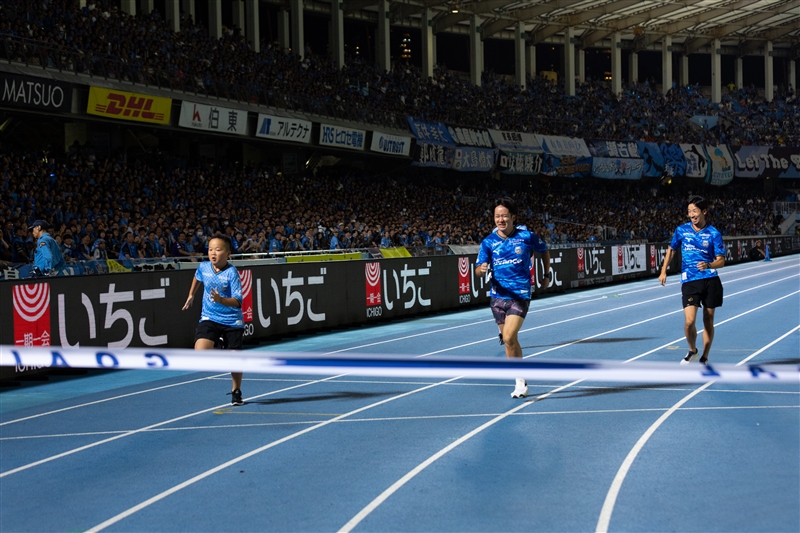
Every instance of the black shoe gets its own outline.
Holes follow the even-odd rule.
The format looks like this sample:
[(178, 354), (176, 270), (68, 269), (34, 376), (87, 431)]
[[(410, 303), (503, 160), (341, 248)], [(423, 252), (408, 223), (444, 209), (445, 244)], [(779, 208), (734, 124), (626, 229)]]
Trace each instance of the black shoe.
[(702, 356), (699, 360), (699, 363), (704, 365), (708, 365), (708, 359), (706, 356)]
[(499, 339), (499, 343), (500, 345), (504, 345), (504, 341), (503, 338), (502, 333), (499, 333), (498, 335)]
[(242, 394), (240, 389), (236, 389), (229, 393), (228, 394), (232, 396), (231, 400), (231, 404), (236, 406), (240, 406), (245, 404), (245, 403), (242, 398)]

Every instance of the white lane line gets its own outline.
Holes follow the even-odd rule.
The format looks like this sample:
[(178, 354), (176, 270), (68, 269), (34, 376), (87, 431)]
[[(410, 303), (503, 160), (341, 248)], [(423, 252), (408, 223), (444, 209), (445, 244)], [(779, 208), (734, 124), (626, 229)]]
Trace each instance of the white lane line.
[(7, 421), (0, 423), (0, 426), (3, 426), (37, 418), (67, 411), (75, 409), (94, 405), (106, 402), (130, 397), (142, 394), (194, 383), (201, 381), (215, 379), (221, 376), (229, 376), (229, 374), (218, 374), (220, 375), (211, 376), (177, 383), (148, 389), (134, 392), (85, 403), (80, 404), (67, 407)]
[[(102, 444), (111, 441), (144, 431), (176, 421), (183, 419), (216, 409), (227, 406), (226, 403), (225, 405), (212, 407), (212, 408), (182, 416), (175, 419), (170, 420), (166, 421), (131, 432), (120, 435), (82, 447), (72, 450), (32, 463), (23, 466), (16, 469), (5, 472), (0, 474), (0, 478), (4, 477), (7, 475), (21, 471), (53, 460), (62, 457)], [(257, 396), (252, 398), (256, 398), (266, 396), (293, 389), (305, 386), (316, 383), (327, 381), (341, 377), (346, 376), (346, 373), (338, 376), (334, 376), (308, 383), (306, 383), (287, 388), (280, 391), (275, 391), (262, 395)], [(163, 497), (167, 497), (166, 496), (181, 489), (185, 486), (188, 486), (201, 478), (192, 478), (196, 480), (194, 481), (190, 480), (179, 486), (180, 488), (175, 489), (174, 487), (168, 491), (166, 491), (170, 494), (164, 494)], [(265, 447), (258, 449), (262, 451), (279, 443), (289, 439), (287, 438), (282, 440), (275, 443), (270, 443)], [(220, 467), (216, 467), (213, 471), (209, 471), (209, 475), (224, 468), (222, 465)], [(141, 508), (146, 507), (155, 501), (151, 499), (147, 505), (142, 504), (140, 504)], [(446, 383), (459, 378), (455, 378), (452, 380), (448, 380), (432, 386), (436, 386), (440, 384)], [(427, 355), (431, 355), (439, 352), (430, 352), (432, 353), (422, 355), (417, 357), (423, 357)], [(333, 421), (326, 421), (321, 425), (327, 425)], [(135, 508), (137, 509), (127, 514), (128, 515), (138, 511), (140, 508)], [(316, 428), (309, 428), (303, 431), (303, 433), (311, 430)], [(580, 380), (573, 383), (574, 385), (581, 382), (584, 380)], [(238, 458), (233, 460), (234, 462), (238, 462)], [(622, 307), (630, 307), (628, 304)], [(385, 401), (390, 401), (393, 399), (383, 400)], [(767, 285), (774, 282), (771, 282), (763, 285)], [(550, 395), (553, 391), (552, 391), (546, 395)], [(655, 300), (659, 300), (663, 298), (658, 298)], [(235, 464), (230, 462), (226, 464)], [(595, 315), (595, 313), (587, 316)], [(678, 341), (672, 341), (673, 343)], [(561, 388), (555, 390), (561, 390)], [(523, 406), (526, 404), (522, 404)], [(119, 518), (121, 519), (125, 517)], [(568, 385), (571, 386), (572, 384)], [(246, 456), (249, 457), (250, 455)]]
[[(314, 420), (271, 422), (239, 424), (228, 424), (201, 426), (189, 426), (169, 428), (155, 428), (141, 433), (148, 433), (195, 431), (243, 428), (254, 428), (284, 426), (309, 425), (318, 424), (327, 421), (323, 419)], [(459, 414), (429, 415), (398, 417), (378, 417), (341, 419), (332, 422), (339, 424), (382, 422), (401, 422), (427, 420), (444, 420), (478, 418), (489, 418), (499, 416), (503, 413), (474, 413), (470, 414)], [(510, 415), (517, 417), (598, 414), (611, 414), (653, 412), (664, 412), (668, 408), (633, 408), (629, 409), (613, 409), (575, 410), (544, 412), (517, 412)], [(682, 411), (760, 410), (785, 409), (800, 409), (800, 405), (743, 405), (741, 406), (720, 406), (686, 407), (677, 410)], [(0, 441), (7, 441), (58, 438), (72, 438), (86, 436), (109, 435), (124, 433), (126, 430), (112, 431), (58, 434), (9, 437), (0, 438)]]
[[(222, 470), (278, 445), (335, 422), (344, 418), (413, 394), (438, 386), (440, 383), (436, 383), (383, 400), (354, 410), (329, 420), (325, 421), (272, 442), (233, 459), (216, 467), (206, 471), (184, 482), (158, 494), (87, 530), (86, 533), (92, 533), (100, 531), (149, 506), (173, 494)], [(445, 383), (459, 378), (452, 378), (441, 383)]]
[[(489, 427), (532, 402), (525, 402), (519, 406), (482, 425), (459, 439), (447, 447), (441, 450), (419, 465), (392, 485), (360, 511), (340, 529), (338, 533), (346, 533), (350, 531), (394, 493), (428, 466), (457, 446)], [(581, 379), (536, 398), (538, 400), (544, 397), (587, 380)], [(686, 397), (687, 400), (692, 396), (711, 384), (711, 381)], [(792, 295), (787, 295), (757, 308), (759, 309)], [(646, 353), (651, 353), (680, 340), (678, 339)], [(645, 353), (625, 361), (626, 363), (637, 359), (645, 355)], [(683, 403), (679, 402), (672, 411), (676, 410)], [(666, 414), (661, 416), (666, 420)], [(774, 283), (770, 282), (763, 285)], [(740, 316), (748, 313), (742, 313)]]
[[(124, 433), (102, 440), (69, 450), (4, 472), (0, 473), (0, 479), (7, 476), (74, 454), (82, 451), (126, 437), (134, 435), (168, 424), (182, 420), (205, 413), (230, 406), (231, 404), (227, 403), (184, 415)], [(247, 400), (255, 399), (280, 393), (306, 386), (315, 383), (331, 380), (338, 376), (334, 376), (307, 383), (293, 386), (249, 398)]]
[[(597, 533), (607, 533), (611, 518), (619, 492), (630, 468), (641, 450), (649, 439), (661, 425), (668, 418), (689, 400), (713, 384), (715, 381), (709, 381), (692, 392), (679, 401), (653, 423), (637, 442), (627, 455), (614, 478), (608, 491), (598, 519), (595, 531)], [(798, 325), (737, 364), (741, 365), (768, 349), (800, 329)]]
[[(344, 418), (361, 410), (357, 410), (337, 418), (329, 420), (290, 436), (273, 442), (262, 447), (255, 451), (233, 459), (227, 463), (218, 466), (164, 492), (136, 506), (131, 508), (124, 512), (95, 527), (101, 529), (94, 529), (90, 531), (98, 531), (129, 516), (150, 505), (200, 480), (229, 466), (281, 443), (300, 435), (327, 425), (339, 419)], [(424, 390), (451, 382), (461, 378), (454, 378), (430, 385), (418, 390)], [(542, 395), (536, 399), (544, 398), (557, 391), (561, 390), (566, 387), (558, 387), (558, 388)], [(417, 356), (418, 358), (439, 353), (436, 351)], [(380, 405), (395, 398), (391, 398), (372, 405)], [(325, 379), (334, 379), (348, 375), (346, 374)], [(572, 382), (569, 386), (579, 383), (584, 380)], [(371, 407), (371, 405), (361, 409), (362, 410)], [(406, 393), (398, 397), (404, 396), (410, 393)], [(524, 407), (524, 402), (520, 407)]]
[(346, 533), (351, 531), (376, 508), (409, 481), (441, 457), (464, 442), (500, 421), (529, 405), (580, 382), (575, 381), (539, 396), (532, 401), (527, 401), (487, 422), (463, 436), (427, 459), (393, 484), (366, 506), (340, 529), (338, 533)]

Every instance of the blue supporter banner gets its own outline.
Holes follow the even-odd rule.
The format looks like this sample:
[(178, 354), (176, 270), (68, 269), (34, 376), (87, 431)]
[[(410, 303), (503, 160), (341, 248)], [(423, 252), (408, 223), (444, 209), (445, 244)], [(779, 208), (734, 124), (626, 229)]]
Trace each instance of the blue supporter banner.
[(473, 171), (471, 172), (479, 171), (486, 172), (493, 169), (497, 158), (498, 150), (463, 146), (457, 146), (454, 151), (454, 155), (452, 167), (455, 170), (464, 172)]
[(454, 157), (454, 153), (455, 147), (437, 144), (421, 142), (417, 141), (413, 148), (412, 155), (412, 166), (418, 166), (444, 168), (451, 168)]
[(660, 143), (659, 146), (661, 152), (664, 160), (664, 171), (666, 176), (681, 176), (685, 175), (687, 164), (686, 159), (680, 145), (665, 143)]
[(723, 145), (717, 146), (707, 146), (706, 151), (711, 162), (709, 174), (707, 178), (707, 182), (713, 185), (726, 185), (731, 182), (734, 176), (733, 163), (733, 159), (727, 146)]
[(543, 135), (538, 137), (541, 139), (542, 147), (546, 153), (558, 156), (571, 156), (589, 158), (591, 154), (584, 140), (576, 138)]
[(643, 161), (643, 168), (642, 173), (644, 177), (659, 177), (665, 175), (665, 158), (659, 147), (656, 143), (638, 141), (637, 146), (638, 152)]
[(484, 148), (493, 148), (491, 137), (488, 130), (477, 128), (457, 127), (448, 125), (447, 130), (451, 137), (457, 145)]
[(605, 158), (640, 158), (638, 143), (634, 141), (591, 140), (586, 142), (588, 148), (591, 156)]
[(416, 138), (418, 142), (440, 145), (451, 146), (456, 145), (444, 124), (440, 122), (430, 122), (420, 121), (408, 116), (408, 122), (412, 132)]
[(699, 144), (680, 144), (686, 163), (684, 176), (694, 178), (708, 179), (710, 171), (710, 162), (709, 157), (704, 146)]
[(734, 153), (735, 173), (736, 177), (744, 177), (751, 178), (755, 177), (788, 178), (793, 179), (800, 178), (800, 147), (778, 147), (742, 146)]
[(493, 130), (488, 131), (495, 146), (501, 150), (510, 154), (513, 153), (524, 152), (535, 153), (539, 154), (544, 152), (540, 138), (536, 134), (509, 131)]
[(541, 173), (543, 164), (543, 154), (524, 152), (508, 152), (502, 151), (499, 155), (497, 168), (502, 172), (508, 174), (537, 175)]
[(587, 177), (591, 174), (592, 166), (592, 157), (560, 156), (545, 153), (541, 173), (550, 176), (556, 176), (576, 178)]
[(763, 175), (769, 162), (768, 154), (770, 148), (761, 146), (742, 146), (734, 153), (735, 169), (735, 176), (745, 178), (757, 178)]
[(641, 159), (610, 158), (602, 157), (594, 157), (592, 160), (592, 176), (605, 179), (613, 179), (636, 180), (641, 179), (644, 164)]

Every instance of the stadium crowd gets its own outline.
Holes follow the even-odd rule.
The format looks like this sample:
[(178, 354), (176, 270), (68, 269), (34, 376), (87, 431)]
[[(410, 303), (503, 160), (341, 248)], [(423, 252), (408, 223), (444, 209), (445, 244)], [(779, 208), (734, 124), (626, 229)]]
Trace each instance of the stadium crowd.
[[(398, 61), (388, 73), (354, 56), (339, 70), (329, 58), (306, 51), (304, 59), (262, 41), (260, 53), (253, 52), (237, 28), (227, 29), (218, 41), (210, 37), (205, 27), (182, 15), (181, 32), (173, 32), (157, 11), (130, 16), (118, 9), (112, 0), (89, 0), (79, 9), (77, 0), (6, 0), (0, 10), (0, 38), (6, 38), (2, 49), (7, 59), (110, 76), (139, 83), (156, 83), (203, 94), (210, 94), (290, 109), (298, 109), (373, 124), (406, 128), (405, 117), (469, 126), (587, 138), (703, 143), (708, 144), (800, 145), (800, 113), (794, 87), (778, 87), (774, 99), (767, 103), (752, 86), (739, 88), (728, 86), (720, 104), (712, 104), (697, 85), (674, 86), (664, 96), (651, 79), (626, 85), (622, 94), (613, 94), (607, 83), (590, 80), (577, 86), (575, 97), (566, 97), (562, 88), (543, 78), (529, 79), (525, 90), (491, 72), (484, 72), (480, 88), (440, 64), (431, 78), (423, 78), (418, 68)], [(689, 120), (693, 116), (717, 117), (717, 124), (706, 128)]]
[(538, 180), (515, 191), (503, 191), (495, 180), (476, 180), (472, 183), (435, 183), (411, 170), (402, 176), (366, 175), (350, 170), (329, 170), (305, 177), (286, 176), (268, 167), (226, 168), (206, 163), (180, 167), (114, 159), (97, 160), (86, 147), (59, 157), (0, 150), (0, 225), (3, 229), (0, 254), (4, 260), (23, 264), (31, 259), (32, 238), (28, 227), (36, 220), (47, 220), (68, 261), (96, 258), (130, 258), (195, 257), (205, 254), (209, 237), (220, 231), (232, 237), (236, 253), (244, 254), (402, 246), (441, 248), (448, 244), (476, 244), (493, 229), (490, 207), (493, 198), (510, 193), (523, 209), (518, 221), (532, 228), (551, 244), (598, 241), (612, 235), (615, 239), (661, 241), (669, 239), (675, 226), (684, 221), (685, 201), (690, 192), (706, 194), (713, 202), (711, 221), (725, 235), (774, 235), (780, 218), (772, 213), (771, 198), (755, 192), (760, 183), (739, 183), (720, 188), (687, 182), (672, 185), (638, 182), (621, 185), (602, 180)]

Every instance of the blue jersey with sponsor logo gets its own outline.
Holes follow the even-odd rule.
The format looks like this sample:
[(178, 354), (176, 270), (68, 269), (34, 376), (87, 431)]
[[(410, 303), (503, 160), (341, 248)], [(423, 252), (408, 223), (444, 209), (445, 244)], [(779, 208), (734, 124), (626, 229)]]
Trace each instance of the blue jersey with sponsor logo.
[(682, 261), (681, 273), (681, 283), (719, 276), (716, 269), (699, 270), (696, 265), (700, 262), (713, 262), (717, 256), (725, 257), (725, 248), (721, 233), (711, 225), (707, 225), (699, 231), (695, 231), (690, 221), (677, 227), (670, 244), (670, 248), (676, 250), (680, 248)]
[[(210, 261), (205, 261), (200, 264), (196, 271), (195, 278), (204, 284), (204, 290), (202, 304), (202, 309), (200, 321), (210, 320), (219, 324), (232, 327), (244, 327), (243, 315), (241, 307), (242, 297), (242, 289), (238, 271), (233, 265), (229, 264), (222, 270), (216, 273)], [(215, 288), (223, 298), (236, 298), (241, 304), (237, 307), (227, 306), (213, 301), (210, 294)]]
[(496, 298), (526, 300), (531, 298), (531, 279), (530, 272), (532, 264), (531, 257), (534, 251), (541, 253), (547, 251), (547, 246), (534, 232), (530, 231), (524, 226), (516, 226), (515, 231), (506, 238), (501, 237), (496, 229), (482, 241), (476, 264), (489, 263), (492, 272), (491, 289), (491, 296)]

